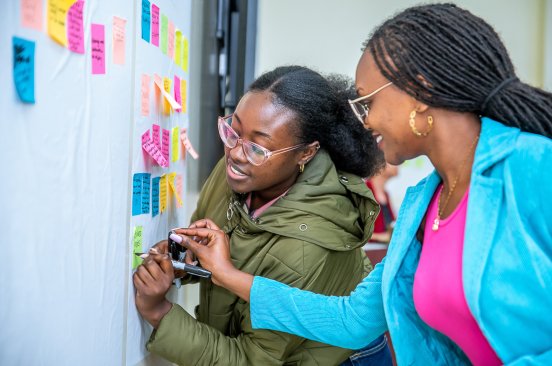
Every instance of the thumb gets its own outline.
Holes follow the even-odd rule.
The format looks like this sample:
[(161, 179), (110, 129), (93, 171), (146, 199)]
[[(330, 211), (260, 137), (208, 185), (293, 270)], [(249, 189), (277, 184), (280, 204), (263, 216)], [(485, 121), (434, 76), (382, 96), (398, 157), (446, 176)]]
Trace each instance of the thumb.
[(191, 250), (196, 256), (198, 252), (201, 252), (203, 246), (195, 241), (189, 237), (184, 235), (175, 234), (171, 234), (170, 237), (173, 241), (186, 248), (187, 249)]
[(173, 271), (171, 259), (169, 255), (167, 254), (163, 254), (163, 256), (159, 262), (158, 261), (159, 265), (163, 271), (163, 272), (168, 273), (172, 273)]

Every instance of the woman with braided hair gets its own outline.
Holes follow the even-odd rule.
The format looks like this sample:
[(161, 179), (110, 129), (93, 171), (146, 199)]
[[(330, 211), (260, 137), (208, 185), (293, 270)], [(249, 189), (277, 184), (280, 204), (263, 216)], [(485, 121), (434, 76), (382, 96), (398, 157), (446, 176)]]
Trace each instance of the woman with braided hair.
[[(398, 363), (406, 365), (507, 365), (552, 364), (552, 229), (552, 140), (552, 94), (523, 83), (517, 78), (505, 47), (491, 26), (471, 13), (452, 4), (433, 4), (407, 8), (379, 26), (367, 41), (357, 68), (356, 85), (359, 97), (349, 102), (359, 120), (373, 133), (388, 162), (395, 164), (423, 155), (428, 156), (435, 168), (434, 172), (408, 191), (401, 207), (386, 258), (347, 297), (325, 296), (301, 290), (264, 278), (237, 271), (231, 264), (226, 238), (210, 221), (202, 220), (192, 228), (180, 230), (186, 247), (194, 251), (204, 266), (213, 272), (213, 280), (250, 302), (252, 327), (283, 331), (342, 347), (355, 349), (363, 347), (386, 329), (391, 333)], [(208, 245), (200, 245), (187, 236), (206, 237)]]

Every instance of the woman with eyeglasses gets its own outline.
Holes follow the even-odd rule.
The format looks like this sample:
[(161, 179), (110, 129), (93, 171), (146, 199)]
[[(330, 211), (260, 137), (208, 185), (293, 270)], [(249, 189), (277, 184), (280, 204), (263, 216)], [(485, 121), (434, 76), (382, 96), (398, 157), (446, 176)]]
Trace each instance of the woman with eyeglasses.
[[(425, 154), (434, 165), (435, 171), (407, 192), (399, 213), (387, 255), (348, 297), (329, 297), (302, 290), (259, 276), (237, 271), (229, 260), (226, 239), (212, 226), (178, 231), (184, 236), (184, 245), (195, 251), (204, 266), (212, 270), (214, 281), (250, 302), (252, 327), (283, 331), (345, 348), (359, 348), (389, 329), (399, 365), (552, 365), (552, 168), (552, 94), (519, 81), (504, 45), (491, 26), (471, 13), (452, 4), (434, 4), (407, 8), (379, 26), (367, 41), (356, 71), (356, 85), (359, 97), (350, 103), (360, 122), (371, 130), (388, 162), (396, 164)], [(208, 241), (204, 247), (186, 236), (199, 236)]]
[[(370, 132), (361, 127), (346, 100), (355, 95), (352, 83), (335, 77), (328, 79), (305, 67), (291, 66), (278, 68), (261, 76), (252, 84), (232, 115), (219, 118), (218, 129), (225, 148), (225, 156), (217, 165), (202, 189), (193, 220), (208, 218), (228, 237), (233, 266), (249, 274), (263, 276), (300, 288), (329, 295), (348, 295), (367, 273), (362, 247), (370, 237), (379, 207), (361, 178), (372, 174), (383, 165), (383, 159)], [(195, 319), (180, 307), (167, 302), (165, 295), (174, 277), (168, 256), (152, 254), (135, 272), (134, 281), (137, 290), (136, 302), (139, 312), (155, 329), (147, 345), (149, 351), (181, 365), (337, 365), (348, 359), (352, 351), (281, 332), (252, 329), (249, 304), (208, 280), (200, 279), (200, 300)], [(377, 365), (391, 365), (390, 352), (382, 332), (372, 344), (370, 359)], [(155, 246), (159, 252), (166, 253), (168, 244), (164, 241)], [(205, 225), (200, 221), (191, 227)]]

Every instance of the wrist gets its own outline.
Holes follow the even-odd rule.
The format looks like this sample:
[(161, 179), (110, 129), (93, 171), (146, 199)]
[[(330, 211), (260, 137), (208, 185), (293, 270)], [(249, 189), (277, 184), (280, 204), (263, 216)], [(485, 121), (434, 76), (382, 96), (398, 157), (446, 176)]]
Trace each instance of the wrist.
[(163, 318), (172, 308), (173, 304), (165, 299), (157, 305), (149, 309), (145, 310), (141, 314), (145, 320), (149, 323), (156, 329), (157, 329), (160, 323)]

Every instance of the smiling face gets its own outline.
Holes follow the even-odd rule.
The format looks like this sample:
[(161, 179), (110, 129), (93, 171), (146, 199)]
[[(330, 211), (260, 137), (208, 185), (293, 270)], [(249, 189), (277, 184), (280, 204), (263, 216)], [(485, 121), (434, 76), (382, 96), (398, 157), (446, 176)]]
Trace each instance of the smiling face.
[[(267, 202), (285, 192), (296, 180), (299, 173), (299, 163), (303, 161), (305, 157), (304, 149), (299, 149), (272, 156), (261, 165), (257, 166), (250, 163), (244, 154), (242, 146), (239, 142), (232, 150), (225, 146), (225, 151), (227, 180), (232, 190), (238, 193), (244, 193), (255, 192), (255, 196)], [(294, 113), (287, 109), (273, 104), (271, 92), (248, 92), (240, 101), (233, 115), (231, 127), (235, 130), (241, 139), (253, 142), (272, 151), (292, 146), (299, 143), (296, 137)]]
[[(413, 134), (409, 126), (409, 116), (412, 111), (419, 107), (419, 103), (414, 99), (393, 85), (391, 85), (380, 91), (368, 100), (369, 111), (366, 121), (366, 127), (371, 129), (378, 142), (378, 147), (383, 151), (386, 161), (394, 165), (400, 164), (406, 160), (413, 158), (422, 154), (424, 141)], [(359, 96), (367, 95), (389, 82), (380, 72), (374, 60), (369, 51), (365, 51), (357, 66), (356, 75), (356, 87)]]

